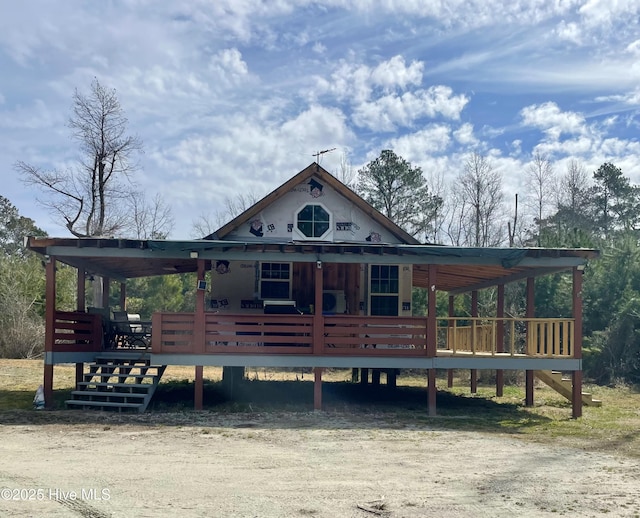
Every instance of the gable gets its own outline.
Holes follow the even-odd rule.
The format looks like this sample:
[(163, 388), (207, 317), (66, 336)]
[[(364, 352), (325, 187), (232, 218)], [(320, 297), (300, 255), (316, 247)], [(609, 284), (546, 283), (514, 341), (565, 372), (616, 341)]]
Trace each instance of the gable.
[(311, 165), (206, 239), (218, 239), (253, 242), (275, 241), (280, 242), (303, 241), (347, 243), (418, 244), (415, 239), (367, 203), (350, 189), (317, 164)]

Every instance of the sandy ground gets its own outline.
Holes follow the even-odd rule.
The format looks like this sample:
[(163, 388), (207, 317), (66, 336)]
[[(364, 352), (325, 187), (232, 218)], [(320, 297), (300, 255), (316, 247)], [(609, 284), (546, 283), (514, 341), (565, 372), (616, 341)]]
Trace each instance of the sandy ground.
[(196, 423), (145, 422), (107, 416), (90, 424), (0, 424), (0, 516), (15, 517), (231, 517), (406, 517), (621, 516), (640, 516), (640, 460), (527, 442), (511, 436), (430, 429), (428, 424), (399, 424), (369, 417), (321, 413), (237, 414), (223, 416), (213, 413), (200, 414)]

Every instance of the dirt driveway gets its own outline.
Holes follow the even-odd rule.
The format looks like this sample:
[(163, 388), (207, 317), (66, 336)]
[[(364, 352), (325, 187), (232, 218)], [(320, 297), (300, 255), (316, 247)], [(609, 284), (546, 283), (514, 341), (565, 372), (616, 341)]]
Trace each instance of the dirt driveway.
[(90, 422), (48, 424), (38, 423), (0, 424), (0, 516), (23, 517), (230, 517), (433, 517), (594, 516), (640, 516), (640, 460), (522, 441), (513, 436), (430, 429), (428, 424), (400, 424), (369, 417), (321, 413), (235, 414), (225, 416), (204, 412), (195, 419), (183, 419), (173, 423), (142, 416), (93, 415)]

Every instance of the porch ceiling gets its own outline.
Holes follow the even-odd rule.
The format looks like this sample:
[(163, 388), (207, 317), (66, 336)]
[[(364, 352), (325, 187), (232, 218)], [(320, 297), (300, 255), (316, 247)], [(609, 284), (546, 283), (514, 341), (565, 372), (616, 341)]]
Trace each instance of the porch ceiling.
[(308, 262), (381, 264), (400, 264), (413, 265), (414, 286), (429, 287), (428, 264), (437, 264), (437, 289), (451, 292), (462, 292), (534, 276), (570, 269), (598, 256), (598, 250), (582, 249), (558, 249), (470, 248), (427, 245), (401, 245), (346, 243), (274, 242), (239, 242), (204, 240), (182, 241), (165, 241), (86, 238), (28, 238), (27, 247), (44, 256), (55, 256), (57, 260), (77, 268), (84, 268), (88, 273), (107, 276), (113, 279), (125, 280), (129, 278), (164, 275), (197, 271), (197, 259), (205, 260), (207, 270), (216, 259), (253, 261)]

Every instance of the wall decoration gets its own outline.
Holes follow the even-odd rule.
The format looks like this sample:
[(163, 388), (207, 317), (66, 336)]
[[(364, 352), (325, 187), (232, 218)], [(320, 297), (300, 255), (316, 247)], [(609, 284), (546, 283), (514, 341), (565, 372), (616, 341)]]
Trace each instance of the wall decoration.
[(225, 260), (217, 260), (216, 263), (215, 269), (216, 273), (221, 275), (228, 274), (230, 271), (229, 261)]
[(263, 232), (263, 224), (261, 220), (260, 219), (256, 219), (252, 221), (251, 220), (250, 226), (250, 230), (249, 228), (250, 233), (258, 237), (263, 237), (264, 233)]
[(310, 195), (314, 198), (318, 198), (322, 196), (323, 194), (323, 185), (314, 179), (312, 179), (307, 183), (310, 187)]
[(271, 223), (267, 225), (267, 231), (270, 232), (274, 232), (276, 228), (274, 224), (272, 223)]
[(380, 233), (372, 231), (371, 231), (369, 235), (364, 239), (369, 242), (377, 243), (381, 242), (381, 237)]
[(353, 222), (337, 222), (336, 225), (336, 231), (352, 231)]
[(411, 309), (411, 303), (409, 302), (402, 302), (402, 311), (410, 311)]
[(288, 223), (287, 226), (287, 232), (292, 232), (293, 228), (293, 223)]
[(241, 308), (244, 309), (263, 309), (263, 301), (261, 300), (248, 299), (246, 300), (241, 300)]

